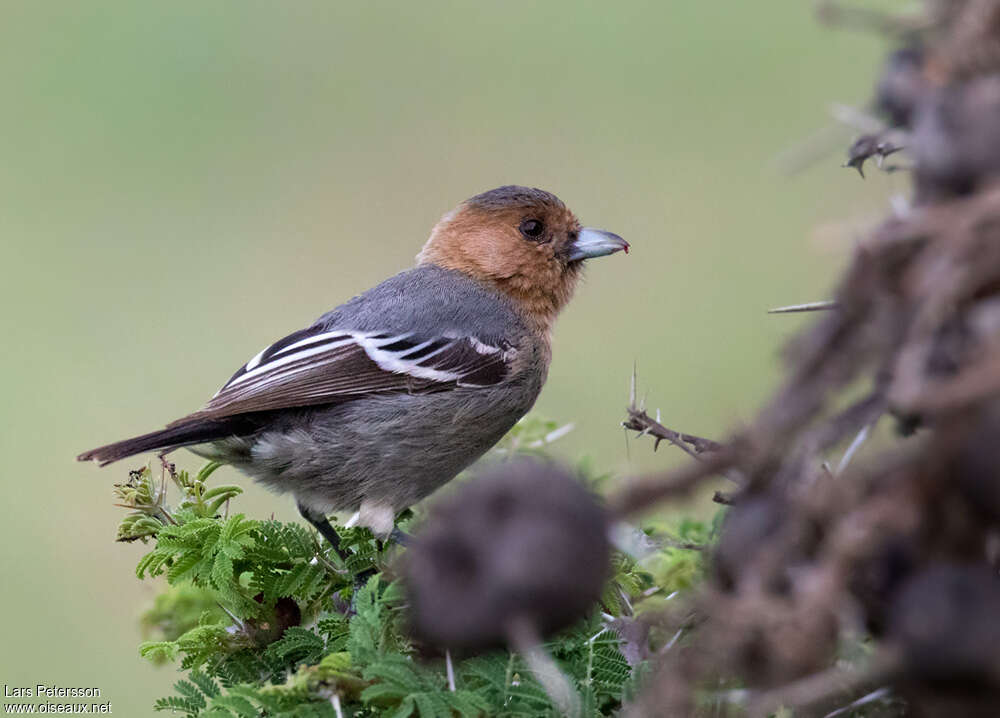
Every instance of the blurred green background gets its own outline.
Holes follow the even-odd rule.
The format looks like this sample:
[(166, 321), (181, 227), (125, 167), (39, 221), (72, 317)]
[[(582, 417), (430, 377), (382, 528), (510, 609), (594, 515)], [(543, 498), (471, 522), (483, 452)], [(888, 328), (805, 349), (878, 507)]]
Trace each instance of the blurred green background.
[[(880, 39), (818, 27), (808, 3), (622, 2), (111, 3), (4, 2), (0, 14), (0, 239), (2, 243), (4, 496), (0, 526), (2, 644), (0, 682), (100, 687), (118, 716), (145, 716), (178, 675), (140, 660), (136, 617), (153, 594), (131, 574), (142, 547), (112, 543), (120, 510), (111, 506), (111, 484), (122, 479), (130, 463), (102, 470), (72, 461), (81, 449), (154, 428), (201, 405), (237, 367), (263, 346), (409, 264), (438, 217), (469, 195), (509, 182), (555, 191), (589, 224), (613, 230), (632, 242), (634, 252), (593, 262), (586, 282), (556, 328), (554, 365), (537, 410), (578, 428), (556, 446), (562, 456), (590, 455), (599, 468), (623, 474), (667, 466), (678, 459), (667, 447), (654, 457), (649, 441), (626, 445), (620, 422), (634, 361), (643, 391), (671, 427), (716, 437), (747, 419), (779, 377), (777, 350), (803, 318), (766, 316), (767, 307), (824, 298), (854, 239), (905, 180), (883, 175), (866, 182), (841, 167), (843, 142), (808, 171), (790, 178), (775, 170), (775, 157), (828, 123), (830, 101), (863, 102), (884, 48)], [(250, 486), (239, 508), (254, 515), (295, 516), (290, 500)], [(194, 457), (178, 453), (182, 466), (197, 467)]]

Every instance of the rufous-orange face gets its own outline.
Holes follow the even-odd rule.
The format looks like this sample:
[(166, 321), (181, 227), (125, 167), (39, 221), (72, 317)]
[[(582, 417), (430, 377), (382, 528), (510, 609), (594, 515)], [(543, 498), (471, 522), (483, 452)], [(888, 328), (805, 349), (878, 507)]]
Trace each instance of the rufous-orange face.
[(607, 232), (582, 227), (576, 217), (556, 196), (541, 190), (516, 186), (505, 186), (473, 197), (443, 217), (435, 227), (418, 257), (418, 264), (428, 263), (463, 272), (477, 279), (491, 283), (510, 296), (523, 311), (542, 326), (547, 327), (571, 297), (585, 259), (628, 249), (628, 244), (618, 236)]

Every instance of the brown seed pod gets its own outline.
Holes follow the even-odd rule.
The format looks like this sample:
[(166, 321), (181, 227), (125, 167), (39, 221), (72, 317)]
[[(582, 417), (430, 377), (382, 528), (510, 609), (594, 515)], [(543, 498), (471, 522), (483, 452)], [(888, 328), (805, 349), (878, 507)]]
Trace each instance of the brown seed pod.
[(916, 178), (919, 197), (926, 200), (968, 194), (983, 186), (984, 182), (1000, 177), (1000, 76), (991, 75), (972, 79), (962, 84), (943, 87), (928, 93), (918, 106), (913, 121), (912, 152), (916, 166)]
[(929, 88), (929, 83), (924, 73), (925, 53), (920, 47), (906, 47), (891, 53), (876, 86), (875, 101), (876, 108), (883, 113), (894, 127), (909, 127), (915, 110)]
[(893, 601), (889, 618), (889, 635), (902, 646), (909, 674), (918, 681), (937, 684), (943, 687), (982, 685), (1000, 686), (1000, 579), (987, 566), (940, 563), (925, 570), (904, 585)]
[(583, 486), (558, 465), (532, 460), (521, 460), (497, 466), (434, 507), (429, 518), (404, 556), (403, 572), (408, 592), (412, 632), (421, 640), (440, 647), (475, 650), (504, 644), (513, 624), (529, 622), (543, 636), (564, 627), (584, 616), (599, 598), (609, 572), (608, 521), (604, 510)]

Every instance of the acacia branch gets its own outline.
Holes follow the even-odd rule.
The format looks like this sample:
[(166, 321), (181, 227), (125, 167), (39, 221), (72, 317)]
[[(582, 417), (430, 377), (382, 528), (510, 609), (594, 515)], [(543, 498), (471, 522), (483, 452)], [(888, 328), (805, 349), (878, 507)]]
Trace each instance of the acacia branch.
[(665, 441), (681, 449), (694, 458), (700, 458), (703, 453), (717, 451), (722, 448), (722, 444), (709, 439), (690, 434), (675, 431), (664, 426), (658, 421), (649, 416), (645, 410), (634, 407), (627, 407), (629, 418), (621, 424), (624, 428), (639, 432), (640, 436), (649, 435), (654, 437), (654, 452), (658, 447), (661, 441)]

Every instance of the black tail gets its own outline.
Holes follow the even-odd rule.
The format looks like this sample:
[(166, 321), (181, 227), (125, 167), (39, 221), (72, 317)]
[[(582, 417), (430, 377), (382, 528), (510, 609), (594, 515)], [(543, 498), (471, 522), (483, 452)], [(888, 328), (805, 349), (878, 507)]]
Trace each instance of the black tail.
[(77, 456), (78, 461), (96, 461), (101, 466), (144, 452), (158, 450), (169, 450), (222, 438), (236, 433), (230, 422), (204, 419), (183, 420), (167, 428), (93, 449)]

